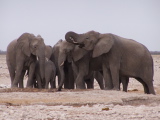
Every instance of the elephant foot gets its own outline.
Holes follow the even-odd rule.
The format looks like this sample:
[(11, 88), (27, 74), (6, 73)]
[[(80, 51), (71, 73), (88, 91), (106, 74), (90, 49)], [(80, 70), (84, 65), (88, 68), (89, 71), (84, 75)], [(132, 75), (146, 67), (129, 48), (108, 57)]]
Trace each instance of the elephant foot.
[(108, 87), (106, 87), (102, 90), (112, 90), (112, 88)]
[(100, 87), (101, 91), (102, 90), (106, 89), (104, 87)]
[(120, 89), (116, 87), (114, 87), (113, 90), (120, 91)]
[(149, 93), (144, 93), (147, 94), (151, 94), (156, 95), (155, 91), (153, 91)]
[(33, 86), (26, 86), (26, 88), (33, 88)]
[(57, 91), (61, 91), (62, 87), (60, 87), (62, 86), (58, 87)]
[(86, 89), (86, 87), (78, 87), (77, 85), (76, 89)]
[(127, 92), (127, 90), (125, 89), (122, 90), (125, 92)]
[(13, 85), (12, 83), (11, 88), (18, 88), (18, 85)]

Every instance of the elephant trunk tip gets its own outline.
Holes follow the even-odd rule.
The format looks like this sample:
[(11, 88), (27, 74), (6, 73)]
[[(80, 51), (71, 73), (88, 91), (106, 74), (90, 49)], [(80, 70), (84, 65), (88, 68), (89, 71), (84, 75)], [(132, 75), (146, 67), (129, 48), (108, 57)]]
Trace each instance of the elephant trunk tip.
[(66, 41), (74, 44), (78, 44), (78, 42), (76, 40), (78, 34), (74, 32), (70, 31), (71, 32), (67, 32), (65, 36)]

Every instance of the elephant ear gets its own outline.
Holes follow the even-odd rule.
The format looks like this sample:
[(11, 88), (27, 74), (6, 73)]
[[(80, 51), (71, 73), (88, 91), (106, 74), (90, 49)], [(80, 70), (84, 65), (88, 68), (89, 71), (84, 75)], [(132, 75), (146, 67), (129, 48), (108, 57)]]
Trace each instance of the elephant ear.
[(75, 46), (75, 48), (72, 54), (73, 58), (74, 61), (78, 61), (79, 60), (87, 54), (89, 52), (87, 50), (80, 48), (78, 47), (80, 46)]
[(30, 56), (31, 55), (30, 48), (30, 41), (32, 36), (34, 36), (34, 35), (27, 33), (23, 33), (17, 40), (17, 44), (18, 42), (17, 47), (20, 48), (25, 55)]
[(107, 35), (103, 37), (99, 39), (99, 40), (96, 44), (93, 50), (93, 54), (92, 57), (94, 58), (99, 56), (105, 53), (108, 53), (112, 47), (114, 43), (114, 41), (111, 35)]

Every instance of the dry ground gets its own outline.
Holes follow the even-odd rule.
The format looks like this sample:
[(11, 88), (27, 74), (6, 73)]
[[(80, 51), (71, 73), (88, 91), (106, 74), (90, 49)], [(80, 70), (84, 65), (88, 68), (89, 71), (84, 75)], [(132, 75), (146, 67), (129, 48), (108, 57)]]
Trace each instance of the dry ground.
[[(49, 120), (53, 119), (58, 120), (72, 120), (74, 119), (79, 120), (83, 119), (84, 120), (100, 120), (109, 119), (107, 120), (115, 119), (119, 120), (123, 119), (130, 119), (159, 120), (160, 118), (160, 55), (153, 55), (154, 63), (154, 72), (155, 70), (154, 79), (154, 84), (156, 95), (147, 95), (143, 93), (143, 88), (141, 84), (134, 79), (130, 79), (129, 86), (129, 90), (127, 93), (120, 91), (109, 91), (101, 90), (95, 81), (95, 89), (87, 90), (62, 90), (61, 92), (57, 92), (56, 89), (51, 90), (25, 89), (10, 89), (10, 80), (8, 71), (5, 59), (5, 55), (0, 55), (0, 119), (20, 120), (24, 119), (29, 120), (27, 119), (34, 120), (32, 119), (40, 120), (38, 119)], [(26, 84), (26, 79), (24, 81)]]

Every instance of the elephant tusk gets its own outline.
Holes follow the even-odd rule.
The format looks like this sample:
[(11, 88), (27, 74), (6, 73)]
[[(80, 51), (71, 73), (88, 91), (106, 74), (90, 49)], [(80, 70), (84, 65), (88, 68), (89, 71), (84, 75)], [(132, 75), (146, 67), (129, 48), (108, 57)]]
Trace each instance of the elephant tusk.
[(79, 43), (73, 40), (74, 45), (75, 44), (77, 44)]
[(60, 66), (63, 66), (64, 65), (64, 61), (63, 61)]
[(71, 41), (73, 41), (74, 44), (78, 44), (78, 42), (77, 42), (71, 37), (69, 37)]
[(46, 57), (45, 56), (46, 61), (48, 61), (50, 60)]

